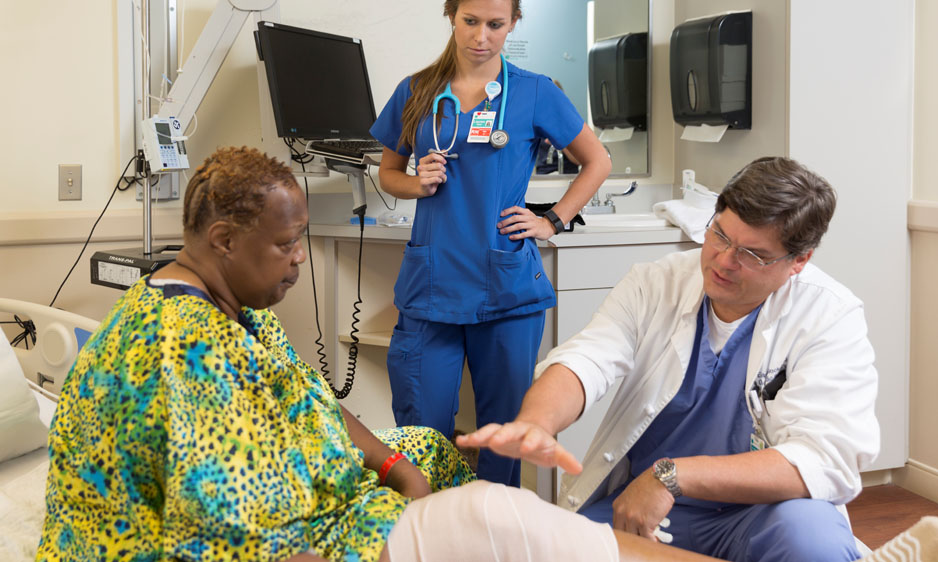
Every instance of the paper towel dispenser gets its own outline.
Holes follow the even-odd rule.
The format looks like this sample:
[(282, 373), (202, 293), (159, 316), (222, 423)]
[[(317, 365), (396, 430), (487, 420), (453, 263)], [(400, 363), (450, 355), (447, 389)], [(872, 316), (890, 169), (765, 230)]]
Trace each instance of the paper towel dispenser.
[(639, 32), (612, 37), (598, 41), (591, 47), (588, 58), (589, 76), (589, 98), (593, 125), (601, 128), (622, 127), (632, 127), (636, 130), (647, 130), (647, 92), (648, 88), (647, 45), (648, 32)]
[(680, 125), (726, 125), (734, 129), (751, 129), (751, 107), (752, 11), (730, 13), (689, 20), (674, 28), (670, 42), (670, 79), (673, 119)]

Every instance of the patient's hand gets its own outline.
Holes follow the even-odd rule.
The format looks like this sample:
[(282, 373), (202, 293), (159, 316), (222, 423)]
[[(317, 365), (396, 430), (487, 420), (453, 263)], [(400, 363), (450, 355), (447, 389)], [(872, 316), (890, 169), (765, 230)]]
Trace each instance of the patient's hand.
[(503, 456), (522, 459), (543, 467), (559, 467), (572, 474), (579, 474), (582, 470), (582, 466), (578, 460), (558, 443), (554, 437), (537, 424), (520, 421), (516, 421), (506, 424), (489, 424), (470, 434), (457, 436), (456, 444), (461, 447), (486, 447)]

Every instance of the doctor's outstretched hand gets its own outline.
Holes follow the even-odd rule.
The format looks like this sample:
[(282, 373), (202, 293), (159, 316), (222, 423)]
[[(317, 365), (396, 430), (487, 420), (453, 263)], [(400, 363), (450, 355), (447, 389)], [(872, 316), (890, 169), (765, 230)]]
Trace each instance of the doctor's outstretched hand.
[(422, 197), (427, 197), (435, 194), (440, 184), (445, 183), (447, 179), (445, 167), (446, 159), (442, 155), (435, 153), (431, 153), (419, 159), (416, 169)]
[(523, 421), (515, 421), (505, 424), (488, 424), (472, 433), (456, 437), (456, 445), (460, 447), (485, 447), (503, 456), (525, 460), (544, 467), (559, 467), (572, 474), (579, 474), (582, 470), (582, 466), (575, 456), (560, 445), (552, 435), (536, 424)]
[(510, 240), (519, 240), (525, 238), (533, 237), (539, 240), (547, 240), (555, 234), (555, 230), (551, 222), (546, 218), (537, 216), (530, 210), (524, 207), (512, 206), (502, 211), (500, 215), (503, 219), (496, 226), (501, 234), (509, 234)]

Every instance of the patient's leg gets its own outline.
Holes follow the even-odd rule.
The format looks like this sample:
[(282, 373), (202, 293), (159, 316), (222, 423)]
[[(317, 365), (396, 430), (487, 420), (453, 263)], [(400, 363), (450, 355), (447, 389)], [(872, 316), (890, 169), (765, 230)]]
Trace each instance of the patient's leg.
[(533, 492), (482, 481), (423, 497), (410, 504), (390, 534), (386, 553), (392, 562), (446, 560), (455, 562), (488, 560), (515, 561), (581, 561), (595, 562), (625, 560), (651, 560), (696, 561), (713, 559), (656, 543), (644, 538), (613, 531), (608, 525), (600, 524), (541, 500)]

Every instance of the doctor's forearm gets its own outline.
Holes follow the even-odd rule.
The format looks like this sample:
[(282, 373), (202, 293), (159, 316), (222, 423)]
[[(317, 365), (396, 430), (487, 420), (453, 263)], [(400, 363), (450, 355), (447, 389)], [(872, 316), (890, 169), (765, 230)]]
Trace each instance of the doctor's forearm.
[(686, 457), (675, 459), (679, 485), (686, 496), (704, 500), (751, 504), (774, 503), (791, 499), (811, 497), (797, 469), (780, 453), (772, 448), (733, 455)]
[(585, 393), (578, 377), (568, 368), (560, 364), (554, 364), (549, 367), (532, 385), (524, 397), (521, 408), (516, 420), (537, 424), (551, 434), (557, 434), (575, 421), (582, 413), (585, 403)]

